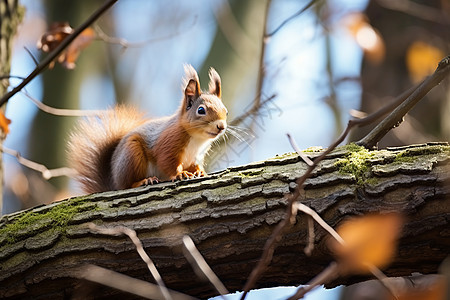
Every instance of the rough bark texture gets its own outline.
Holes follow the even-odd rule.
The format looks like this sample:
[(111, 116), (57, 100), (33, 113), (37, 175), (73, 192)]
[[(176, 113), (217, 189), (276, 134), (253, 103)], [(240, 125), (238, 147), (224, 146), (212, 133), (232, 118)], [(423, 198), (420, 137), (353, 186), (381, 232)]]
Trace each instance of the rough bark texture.
[[(146, 266), (139, 258), (132, 243), (126, 237), (112, 237), (91, 233), (84, 224), (90, 222), (106, 226), (122, 225), (135, 229), (169, 288), (204, 298), (215, 294), (209, 285), (197, 279), (180, 249), (182, 235), (189, 234), (212, 268), (230, 291), (241, 288), (261, 254), (261, 249), (274, 227), (283, 217), (285, 208), (283, 196), (295, 187), (294, 181), (307, 169), (296, 155), (286, 155), (265, 161), (233, 168), (204, 178), (120, 191), (102, 193), (68, 200), (5, 216), (0, 221), (0, 298), (40, 298), (87, 297), (108, 298), (121, 292), (73, 278), (74, 270), (85, 263), (91, 263), (146, 280), (151, 280)], [(338, 149), (322, 162), (307, 182), (303, 203), (313, 208), (333, 227), (349, 216), (382, 211), (403, 211), (407, 216), (397, 257), (385, 272), (391, 276), (408, 275), (412, 272), (433, 273), (450, 250), (449, 230), (450, 206), (449, 194), (450, 146), (442, 144), (427, 144), (370, 152), (356, 146), (346, 146)], [(259, 287), (305, 283), (325, 267), (333, 258), (326, 246), (327, 234), (316, 225), (315, 248), (308, 259), (303, 252), (307, 239), (307, 222), (304, 215), (297, 215), (297, 222), (281, 240), (270, 266), (258, 283)], [(342, 278), (334, 284), (353, 282), (356, 278)], [(134, 296), (122, 293), (121, 298), (129, 298)], [(310, 152), (313, 158), (317, 152)]]

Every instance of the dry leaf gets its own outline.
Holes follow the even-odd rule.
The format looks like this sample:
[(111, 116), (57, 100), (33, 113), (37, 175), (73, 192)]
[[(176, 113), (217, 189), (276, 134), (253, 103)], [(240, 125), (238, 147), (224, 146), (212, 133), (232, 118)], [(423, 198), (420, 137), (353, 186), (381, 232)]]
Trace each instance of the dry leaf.
[(421, 41), (416, 41), (407, 49), (406, 58), (406, 64), (411, 78), (414, 82), (418, 82), (433, 72), (436, 68), (439, 62), (445, 55), (440, 49)]
[[(45, 52), (50, 52), (56, 48), (65, 38), (73, 32), (73, 30), (67, 22), (58, 22), (52, 24), (47, 32), (43, 34), (41, 38), (37, 43), (37, 48)], [(49, 66), (50, 69), (54, 67), (54, 61)]]
[[(96, 36), (95, 31), (91, 28), (87, 28), (75, 39), (72, 42), (61, 54), (57, 59), (58, 62), (62, 64), (65, 68), (69, 69), (73, 69), (75, 67), (75, 63), (78, 57), (82, 50), (88, 46)], [(72, 28), (67, 22), (53, 23), (48, 32), (44, 33), (37, 45), (38, 48), (45, 52), (50, 52), (56, 48), (68, 35), (72, 34), (74, 30)], [(55, 62), (52, 62), (48, 68), (53, 68)]]
[(12, 121), (7, 118), (6, 117), (3, 112), (0, 111), (0, 127), (6, 135), (9, 133), (9, 126), (8, 126), (11, 122)]
[(369, 272), (369, 264), (381, 268), (389, 263), (392, 259), (396, 250), (397, 240), (400, 233), (402, 221), (400, 216), (396, 214), (388, 214), (380, 215), (369, 215), (348, 220), (338, 227), (337, 231), (345, 242), (345, 245), (340, 244), (333, 240), (330, 247), (335, 252), (342, 267), (349, 272)]
[(82, 50), (86, 48), (96, 37), (95, 32), (92, 28), (87, 28), (69, 45), (64, 53), (64, 59), (58, 61), (63, 64), (62, 65), (68, 69), (73, 69), (75, 66), (75, 62)]

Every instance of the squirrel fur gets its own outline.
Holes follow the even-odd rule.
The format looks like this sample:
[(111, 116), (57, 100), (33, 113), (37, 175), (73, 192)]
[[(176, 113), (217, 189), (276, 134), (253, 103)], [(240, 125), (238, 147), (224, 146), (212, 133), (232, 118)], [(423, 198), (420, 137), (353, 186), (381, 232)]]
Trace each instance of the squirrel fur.
[(227, 110), (221, 99), (221, 80), (219, 74), (211, 67), (208, 75), (210, 79), (208, 92), (201, 92), (198, 74), (191, 65), (185, 65), (185, 76), (183, 82), (183, 97), (179, 108), (176, 113), (171, 116), (154, 119), (145, 119), (143, 114), (132, 108), (122, 106), (118, 106), (93, 117), (89, 117), (79, 123), (70, 137), (68, 145), (68, 161), (77, 173), (77, 178), (85, 192), (90, 193), (130, 188), (167, 180), (178, 180), (202, 176), (206, 175), (203, 165), (204, 156), (209, 149), (212, 142), (225, 132), (227, 125)]

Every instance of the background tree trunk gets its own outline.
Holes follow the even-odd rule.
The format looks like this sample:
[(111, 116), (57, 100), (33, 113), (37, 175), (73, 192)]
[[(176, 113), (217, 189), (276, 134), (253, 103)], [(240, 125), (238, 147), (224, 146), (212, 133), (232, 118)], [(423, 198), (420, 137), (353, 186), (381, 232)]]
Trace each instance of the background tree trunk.
[[(10, 66), (12, 54), (13, 43), (13, 39), (16, 33), (17, 28), (21, 21), (25, 10), (19, 4), (18, 0), (5, 0), (0, 2), (0, 76), (8, 76), (10, 73)], [(3, 200), (3, 186), (4, 182), (3, 177), (3, 164), (2, 155), (0, 155), (0, 215), (2, 214)], [(6, 77), (5, 79), (0, 79), (0, 96), (3, 96), (6, 92), (9, 85), (9, 81)], [(6, 137), (5, 133), (0, 128), (0, 145), (2, 145), (4, 140)], [(6, 109), (6, 104), (0, 108), (0, 112), (4, 113)]]
[[(134, 246), (126, 237), (112, 237), (91, 233), (85, 225), (88, 221), (105, 226), (123, 225), (136, 230), (148, 254), (152, 258), (169, 288), (204, 298), (215, 294), (208, 284), (197, 278), (181, 252), (181, 237), (186, 234), (192, 238), (208, 263), (230, 291), (241, 289), (261, 254), (261, 249), (276, 224), (283, 218), (285, 211), (284, 195), (295, 187), (295, 181), (307, 168), (297, 155), (286, 155), (240, 167), (233, 167), (205, 178), (173, 183), (169, 182), (142, 188), (109, 192), (71, 199), (5, 216), (0, 221), (0, 298), (40, 298), (87, 297), (105, 298), (120, 294), (122, 298), (131, 298), (128, 294), (73, 278), (79, 266), (90, 263), (145, 280), (151, 280), (148, 270), (137, 254)], [(344, 146), (331, 153), (318, 167), (306, 184), (302, 202), (317, 211), (333, 228), (346, 217), (374, 212), (402, 211), (407, 217), (395, 260), (385, 271), (388, 276), (408, 275), (412, 272), (433, 273), (448, 254), (449, 245), (450, 193), (448, 182), (450, 171), (450, 147), (446, 144), (427, 144), (369, 152), (355, 146)], [(258, 283), (258, 287), (297, 284), (305, 283), (323, 269), (334, 258), (326, 245), (327, 233), (316, 225), (315, 246), (311, 258), (302, 253), (307, 241), (307, 221), (305, 215), (299, 214), (295, 225), (282, 238), (270, 266)], [(354, 282), (360, 278), (339, 278), (334, 284)]]

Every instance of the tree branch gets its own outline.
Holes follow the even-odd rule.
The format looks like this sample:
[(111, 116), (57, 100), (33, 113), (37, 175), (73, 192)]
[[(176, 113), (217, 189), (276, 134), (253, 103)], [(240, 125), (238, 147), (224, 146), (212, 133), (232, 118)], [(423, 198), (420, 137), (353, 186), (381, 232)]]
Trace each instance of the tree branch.
[[(134, 244), (124, 237), (111, 237), (91, 233), (85, 224), (91, 222), (107, 227), (124, 226), (134, 229), (157, 267), (168, 288), (201, 298), (217, 295), (210, 285), (197, 278), (182, 252), (182, 236), (189, 234), (199, 251), (229, 291), (239, 290), (260, 257), (264, 244), (279, 222), (286, 218), (287, 193), (295, 189), (296, 182), (309, 167), (296, 155), (286, 155), (272, 159), (226, 170), (203, 178), (176, 182), (167, 182), (140, 188), (89, 195), (4, 216), (0, 220), (0, 297), (31, 298), (47, 298), (51, 295), (71, 295), (86, 287), (72, 271), (87, 263), (93, 264), (144, 280), (149, 280), (148, 269), (136, 252)], [(448, 184), (450, 169), (450, 146), (441, 144), (431, 144), (369, 152), (366, 159), (368, 171), (361, 180), (360, 175), (342, 171), (337, 163), (347, 157), (354, 146), (338, 148), (321, 161), (305, 184), (301, 195), (303, 204), (313, 209), (333, 228), (347, 217), (381, 211), (402, 212), (408, 215), (399, 245), (399, 251), (392, 265), (384, 270), (388, 276), (404, 276), (412, 272), (433, 273), (447, 254), (448, 242), (445, 235), (450, 221), (450, 190)], [(328, 233), (317, 227), (312, 255), (308, 258), (302, 251), (308, 242), (308, 224), (304, 215), (294, 215), (292, 226), (286, 227), (284, 235), (277, 235), (279, 246), (273, 254), (274, 259), (255, 287), (300, 284), (306, 283), (327, 266), (332, 259), (327, 245)], [(91, 295), (127, 296), (121, 292), (103, 288), (90, 291)], [(341, 277), (331, 285), (353, 282), (361, 278)], [(314, 162), (323, 152), (308, 152)]]
[(382, 121), (368, 134), (356, 143), (367, 148), (372, 148), (393, 128), (400, 123), (402, 119), (425, 95), (442, 81), (450, 72), (450, 56), (448, 56), (442, 59), (434, 73), (423, 81), (411, 94)]

